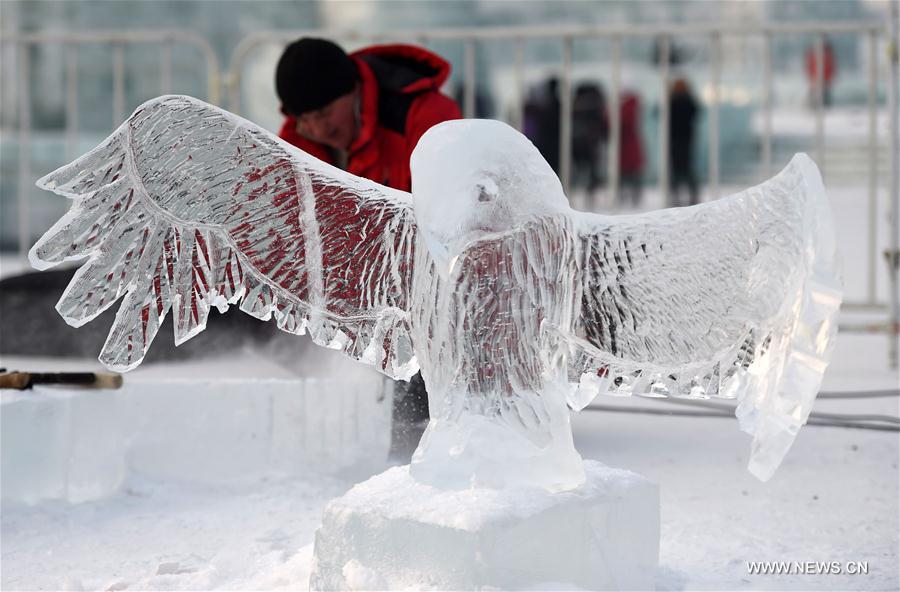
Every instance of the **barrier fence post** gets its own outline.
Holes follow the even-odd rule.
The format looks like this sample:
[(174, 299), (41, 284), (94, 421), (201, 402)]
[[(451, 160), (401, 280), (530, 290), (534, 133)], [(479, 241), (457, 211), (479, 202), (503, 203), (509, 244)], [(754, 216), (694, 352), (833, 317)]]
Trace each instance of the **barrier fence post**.
[(666, 34), (661, 34), (658, 38), (660, 50), (660, 87), (661, 91), (659, 127), (658, 133), (659, 147), (659, 189), (664, 207), (669, 203), (669, 153), (670, 149), (669, 142), (670, 113), (669, 88), (670, 37)]
[(818, 33), (816, 37), (816, 42), (814, 51), (816, 56), (815, 63), (816, 69), (814, 74), (815, 78), (814, 92), (815, 122), (815, 147), (817, 164), (824, 179), (825, 175), (824, 120), (825, 81), (824, 77), (825, 73), (825, 37), (823, 33)]
[(472, 118), (476, 116), (475, 112), (476, 62), (476, 55), (475, 40), (470, 38), (465, 40), (464, 49), (464, 69), (463, 112), (465, 118)]
[(719, 179), (720, 175), (719, 152), (720, 127), (719, 116), (719, 111), (721, 83), (721, 53), (722, 47), (720, 34), (713, 33), (710, 40), (711, 54), (711, 83), (712, 91), (709, 112), (709, 190), (711, 199), (717, 199), (719, 195)]
[(516, 106), (513, 112), (514, 122), (514, 127), (524, 133), (525, 116), (524, 109), (526, 99), (526, 95), (524, 71), (524, 40), (520, 38), (515, 39), (514, 54), (514, 81), (516, 96)]
[(572, 146), (572, 64), (573, 42), (572, 37), (564, 37), (563, 42), (562, 65), (562, 74), (559, 82), (560, 104), (559, 166), (559, 175), (565, 193), (571, 200), (572, 154), (571, 150)]
[(113, 116), (112, 129), (116, 129), (122, 122), (125, 117), (125, 69), (124, 46), (122, 42), (114, 42), (112, 49), (113, 95)]
[(772, 32), (766, 31), (764, 35), (763, 68), (763, 89), (762, 93), (763, 127), (762, 150), (762, 163), (763, 179), (769, 178), (772, 174), (772, 109), (773, 105), (772, 78)]
[(77, 74), (78, 48), (77, 44), (68, 43), (66, 49), (66, 73), (65, 77), (66, 91), (66, 113), (65, 117), (66, 133), (66, 156), (68, 160), (76, 159), (78, 150), (77, 140), (79, 128), (78, 103), (78, 78)]
[(900, 286), (898, 286), (898, 275), (900, 264), (900, 34), (897, 29), (900, 25), (900, 0), (893, 0), (889, 5), (890, 30), (889, 69), (889, 95), (891, 162), (890, 195), (891, 203), (891, 234), (888, 254), (889, 275), (891, 288), (889, 346), (890, 365), (894, 369), (900, 368), (900, 351), (898, 351), (898, 336), (900, 336)]
[(867, 267), (868, 275), (867, 298), (868, 304), (873, 305), (877, 300), (877, 237), (878, 233), (877, 214), (878, 143), (877, 124), (877, 78), (878, 74), (877, 37), (875, 32), (870, 32), (868, 40), (869, 51), (868, 86), (867, 102), (869, 119), (868, 140), (868, 218), (867, 222), (868, 236), (868, 246)]
[(19, 252), (22, 262), (27, 261), (27, 254), (30, 247), (30, 210), (29, 195), (31, 187), (31, 140), (30, 79), (30, 44), (26, 40), (17, 44), (18, 52), (18, 117), (19, 129), (18, 198)]
[(620, 35), (614, 35), (612, 41), (612, 64), (610, 97), (607, 103), (607, 109), (609, 113), (610, 127), (610, 132), (607, 157), (608, 161), (608, 175), (610, 191), (610, 204), (614, 206), (618, 199), (620, 162), (621, 124), (621, 108), (621, 52), (622, 40)]

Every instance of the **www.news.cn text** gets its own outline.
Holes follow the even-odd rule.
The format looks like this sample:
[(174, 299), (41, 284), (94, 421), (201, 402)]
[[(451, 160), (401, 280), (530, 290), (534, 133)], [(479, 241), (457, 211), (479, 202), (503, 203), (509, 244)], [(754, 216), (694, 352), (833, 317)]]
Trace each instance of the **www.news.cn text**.
[(855, 575), (867, 575), (869, 570), (868, 561), (747, 561), (747, 570), (750, 575), (838, 575), (842, 574)]

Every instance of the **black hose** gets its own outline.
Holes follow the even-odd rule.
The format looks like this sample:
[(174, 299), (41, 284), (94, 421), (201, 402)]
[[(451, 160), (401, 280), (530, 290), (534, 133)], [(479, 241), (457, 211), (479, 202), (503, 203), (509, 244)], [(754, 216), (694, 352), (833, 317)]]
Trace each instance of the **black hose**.
[[(706, 400), (678, 398), (660, 398), (655, 400), (659, 403), (664, 403), (701, 408), (706, 411), (693, 411), (639, 408), (604, 405), (590, 405), (584, 409), (607, 412), (689, 417), (733, 417), (735, 409), (733, 405)], [(896, 432), (900, 432), (900, 417), (881, 414), (846, 414), (822, 412), (810, 412), (806, 425)], [(900, 391), (894, 390), (864, 391), (857, 394), (846, 392), (820, 393), (819, 397), (836, 399), (838, 398), (847, 399), (867, 397), (884, 397), (900, 395)]]
[(900, 397), (900, 389), (889, 389), (885, 390), (855, 391), (821, 392), (817, 395), (817, 399), (847, 399), (866, 398), (889, 397)]

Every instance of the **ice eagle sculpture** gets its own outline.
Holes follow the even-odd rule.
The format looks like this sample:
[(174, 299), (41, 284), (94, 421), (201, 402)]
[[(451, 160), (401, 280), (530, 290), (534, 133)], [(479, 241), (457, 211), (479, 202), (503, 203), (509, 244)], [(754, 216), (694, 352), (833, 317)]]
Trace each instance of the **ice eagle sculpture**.
[(176, 344), (202, 332), (212, 305), (223, 311), (233, 304), (249, 314), (371, 365), (393, 379), (407, 379), (420, 368), (429, 394), (431, 421), (410, 465), (414, 478), (446, 487), (536, 485), (555, 491), (575, 487), (585, 479), (581, 459), (574, 447), (567, 405), (580, 410), (598, 394), (736, 399), (740, 428), (754, 436), (748, 470), (764, 481), (774, 473), (809, 414), (830, 355), (841, 297), (830, 211), (817, 167), (806, 155), (797, 155), (780, 174), (760, 185), (708, 204), (625, 216), (606, 216), (570, 210), (559, 180), (535, 147), (521, 134), (498, 120), (460, 120), (437, 124), (420, 139), (411, 159), (412, 193), (397, 191), (329, 166), (248, 121), (188, 96), (164, 96), (145, 103), (98, 148), (37, 181), (40, 187), (74, 199), (72, 207), (30, 250), (31, 263), (40, 270), (70, 259), (86, 258), (56, 306), (68, 324), (80, 327), (124, 296), (99, 360), (112, 370), (126, 371), (138, 366), (168, 312), (172, 311)]

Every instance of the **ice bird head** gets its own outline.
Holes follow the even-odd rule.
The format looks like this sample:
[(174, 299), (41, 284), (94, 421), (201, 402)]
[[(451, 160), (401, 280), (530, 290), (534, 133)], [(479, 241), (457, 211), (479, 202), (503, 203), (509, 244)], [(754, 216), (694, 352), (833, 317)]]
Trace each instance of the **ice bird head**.
[(449, 275), (458, 256), (471, 242), (511, 230), (533, 218), (568, 210), (568, 204), (558, 177), (537, 149), (524, 135), (505, 123), (494, 120), (469, 119), (447, 121), (430, 128), (421, 138), (411, 156), (412, 191), (417, 223), (442, 275)]

